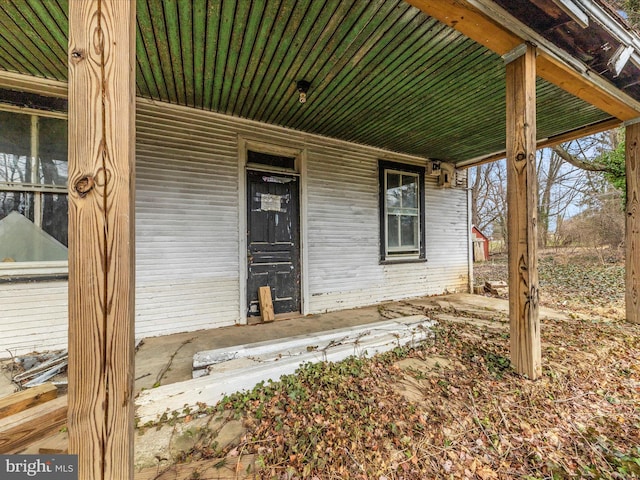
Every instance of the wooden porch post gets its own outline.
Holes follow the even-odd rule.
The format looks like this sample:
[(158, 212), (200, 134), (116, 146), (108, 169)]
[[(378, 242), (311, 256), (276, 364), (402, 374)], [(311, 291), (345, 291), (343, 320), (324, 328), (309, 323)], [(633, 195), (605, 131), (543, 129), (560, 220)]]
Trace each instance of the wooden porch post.
[(79, 455), (79, 478), (84, 480), (133, 479), (134, 267), (135, 44), (135, 2), (118, 0), (70, 0), (69, 5), (69, 327), (69, 407), (68, 413), (69, 452)]
[(536, 48), (526, 43), (505, 56), (506, 62), (506, 121), (507, 178), (509, 282), (509, 299), (511, 362), (518, 373), (536, 380), (541, 374), (541, 358), (537, 261), (537, 214), (536, 147)]
[(626, 317), (628, 322), (640, 323), (640, 121), (627, 125), (625, 138), (626, 152), (626, 214), (626, 237), (625, 241), (626, 259)]

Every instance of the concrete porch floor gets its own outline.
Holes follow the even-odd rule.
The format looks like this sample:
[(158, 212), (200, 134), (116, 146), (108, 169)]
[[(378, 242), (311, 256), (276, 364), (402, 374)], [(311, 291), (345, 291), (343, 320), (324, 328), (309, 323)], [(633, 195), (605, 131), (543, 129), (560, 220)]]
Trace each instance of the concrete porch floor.
[[(136, 354), (136, 371), (135, 391), (136, 395), (143, 389), (149, 389), (156, 385), (166, 385), (192, 379), (192, 358), (196, 352), (294, 336), (372, 323), (414, 315), (422, 315), (432, 318), (464, 323), (469, 322), (491, 328), (508, 329), (508, 300), (463, 293), (438, 296), (423, 297), (383, 303), (378, 305), (276, 321), (271, 323), (245, 326), (234, 326), (144, 339)], [(64, 431), (34, 443), (19, 453), (37, 453), (40, 448), (66, 448), (67, 439)], [(159, 444), (164, 448), (165, 437), (155, 441), (140, 438), (136, 440), (136, 457), (149, 457), (148, 452), (141, 451)], [(540, 314), (541, 319), (567, 319), (565, 314), (541, 307)]]
[[(235, 326), (155, 337), (146, 338), (140, 346), (135, 356), (135, 391), (136, 395), (142, 390), (190, 379), (192, 378), (192, 359), (196, 352), (252, 343), (372, 323), (417, 314), (429, 315), (436, 312), (449, 317), (458, 317), (469, 322), (471, 317), (508, 322), (508, 304), (506, 300), (480, 295), (459, 293), (446, 295), (422, 297), (384, 303), (367, 307), (311, 315), (273, 322), (242, 326)], [(564, 314), (549, 309), (541, 308), (541, 318), (565, 318)]]
[(403, 315), (394, 313), (389, 307), (399, 302), (393, 302), (374, 306), (278, 320), (268, 323), (259, 323), (251, 325), (240, 325), (155, 337), (145, 338), (135, 354), (135, 391), (136, 395), (142, 390), (185, 380), (192, 379), (192, 360), (195, 353), (203, 351), (295, 336), (372, 323), (398, 317)]

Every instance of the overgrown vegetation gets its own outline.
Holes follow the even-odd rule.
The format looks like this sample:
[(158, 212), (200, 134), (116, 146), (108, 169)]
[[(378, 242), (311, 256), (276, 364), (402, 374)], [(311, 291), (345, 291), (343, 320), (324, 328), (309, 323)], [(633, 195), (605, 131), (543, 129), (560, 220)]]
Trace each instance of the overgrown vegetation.
[[(640, 479), (640, 327), (617, 321), (621, 271), (618, 265), (589, 262), (583, 252), (563, 263), (560, 258), (541, 258), (541, 282), (544, 302), (558, 306), (580, 304), (582, 314), (542, 322), (543, 378), (533, 383), (514, 374), (508, 358), (509, 338), (504, 319), (494, 312), (488, 313), (484, 324), (451, 322), (445, 311), (431, 313), (439, 322), (434, 337), (415, 349), (400, 349), (371, 359), (351, 358), (339, 363), (306, 364), (295, 374), (228, 397), (217, 408), (242, 420), (246, 430), (239, 443), (218, 450), (212, 437), (185, 455), (183, 461), (252, 455), (257, 478), (290, 479), (373, 479), (377, 480), (443, 478), (504, 479)], [(477, 268), (498, 281), (495, 263)]]

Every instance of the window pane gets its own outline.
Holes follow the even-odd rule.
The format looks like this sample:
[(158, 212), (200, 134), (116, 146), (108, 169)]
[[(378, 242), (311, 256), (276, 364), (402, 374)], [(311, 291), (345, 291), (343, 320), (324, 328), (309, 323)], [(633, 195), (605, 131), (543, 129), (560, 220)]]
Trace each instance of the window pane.
[(31, 183), (31, 162), (28, 160), (30, 155), (30, 130), (31, 120), (29, 115), (0, 111), (0, 182), (25, 183)]
[(30, 192), (4, 191), (0, 191), (0, 222), (12, 212), (17, 212), (31, 221), (34, 219), (34, 193)]
[(42, 195), (42, 229), (66, 247), (68, 244), (68, 221), (67, 194), (46, 193)]
[(40, 164), (39, 175), (39, 180), (42, 184), (49, 185), (53, 185), (66, 186), (68, 177), (67, 130), (67, 121), (59, 119), (42, 117), (39, 120), (39, 148), (38, 148)]
[(417, 208), (418, 204), (418, 179), (416, 176), (402, 175), (402, 206), (405, 208)]
[(387, 238), (387, 244), (389, 250), (399, 247), (399, 217), (395, 215), (388, 215), (387, 218), (388, 223)]
[(400, 174), (391, 173), (387, 173), (386, 198), (387, 208), (400, 207), (401, 205), (401, 199), (400, 178)]
[(411, 247), (412, 250), (418, 250), (418, 234), (419, 230), (418, 225), (418, 216), (401, 216), (401, 245), (404, 247)]

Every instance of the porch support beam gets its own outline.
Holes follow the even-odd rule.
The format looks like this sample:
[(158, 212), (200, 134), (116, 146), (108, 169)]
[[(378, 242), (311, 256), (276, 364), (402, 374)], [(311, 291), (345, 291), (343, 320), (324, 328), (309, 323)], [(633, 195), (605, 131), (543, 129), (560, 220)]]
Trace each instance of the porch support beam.
[(635, 122), (626, 126), (626, 135), (625, 139), (626, 155), (626, 236), (625, 242), (626, 268), (626, 317), (628, 322), (640, 323), (640, 122)]
[(527, 43), (524, 54), (506, 64), (506, 119), (508, 234), (510, 340), (511, 352), (511, 361), (517, 373), (535, 380), (541, 376), (541, 355), (538, 290), (537, 253), (537, 227), (536, 136), (536, 48)]
[(69, 406), (68, 411), (69, 453), (78, 454), (79, 466), (78, 477), (84, 480), (133, 479), (134, 264), (135, 30), (135, 2), (116, 0), (70, 0), (69, 5), (69, 114)]
[[(523, 31), (519, 24), (493, 2), (485, 0), (405, 0), (428, 15), (461, 32), (466, 36), (501, 56), (511, 51), (526, 40), (541, 45), (550, 44), (540, 36), (530, 31)], [(579, 70), (580, 66), (575, 61), (570, 64), (567, 58), (560, 59), (547, 48), (538, 48), (538, 75), (577, 97), (623, 121), (635, 118), (640, 114), (640, 103), (625, 94), (616, 91), (615, 87), (601, 77)]]

